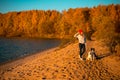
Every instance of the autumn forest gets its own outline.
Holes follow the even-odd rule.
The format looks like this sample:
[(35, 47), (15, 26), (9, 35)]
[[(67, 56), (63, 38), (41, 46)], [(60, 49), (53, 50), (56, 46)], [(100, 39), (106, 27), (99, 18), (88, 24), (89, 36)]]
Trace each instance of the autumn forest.
[(83, 29), (88, 39), (94, 38), (99, 39), (103, 38), (113, 39), (113, 38), (117, 40), (118, 38), (119, 40), (120, 32), (120, 7), (119, 3), (118, 5), (110, 4), (112, 5), (100, 5), (96, 7), (90, 8), (76, 8), (74, 9), (70, 8), (70, 9), (59, 12), (55, 10), (46, 10), (48, 11), (40, 10), (35, 10), (16, 12), (9, 12), (4, 14), (0, 13), (0, 36), (5, 37), (28, 37), (51, 38), (71, 38), (79, 29)]

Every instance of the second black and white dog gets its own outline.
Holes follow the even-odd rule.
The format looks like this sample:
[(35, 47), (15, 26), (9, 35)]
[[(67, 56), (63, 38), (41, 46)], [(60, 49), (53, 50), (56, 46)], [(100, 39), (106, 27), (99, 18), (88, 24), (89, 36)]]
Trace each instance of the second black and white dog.
[(97, 57), (95, 52), (95, 48), (91, 48), (91, 49), (88, 53), (87, 60), (91, 60), (91, 61), (96, 59)]

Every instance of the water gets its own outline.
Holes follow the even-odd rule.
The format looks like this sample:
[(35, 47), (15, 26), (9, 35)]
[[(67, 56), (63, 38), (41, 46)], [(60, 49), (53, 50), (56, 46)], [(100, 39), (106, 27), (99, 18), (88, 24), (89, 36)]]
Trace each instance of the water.
[(27, 39), (13, 38), (14, 39), (8, 38), (0, 38), (0, 63), (2, 63), (12, 60), (28, 55), (38, 52), (48, 49), (55, 47), (56, 47), (60, 44), (60, 40), (54, 39)]

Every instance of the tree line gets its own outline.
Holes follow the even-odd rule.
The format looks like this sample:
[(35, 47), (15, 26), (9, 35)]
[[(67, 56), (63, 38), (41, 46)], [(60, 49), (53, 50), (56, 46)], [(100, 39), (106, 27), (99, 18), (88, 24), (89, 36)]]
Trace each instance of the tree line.
[(70, 8), (70, 9), (59, 12), (55, 10), (46, 10), (48, 11), (40, 10), (35, 10), (16, 12), (9, 12), (4, 14), (0, 13), (0, 36), (7, 37), (31, 37), (50, 38), (71, 38), (79, 29), (83, 29), (88, 39), (94, 38), (99, 39), (103, 38), (114, 39), (112, 38), (118, 39), (120, 35), (120, 5), (118, 4), (116, 5), (113, 4), (109, 5), (100, 5), (96, 7), (90, 8), (76, 8), (74, 9)]

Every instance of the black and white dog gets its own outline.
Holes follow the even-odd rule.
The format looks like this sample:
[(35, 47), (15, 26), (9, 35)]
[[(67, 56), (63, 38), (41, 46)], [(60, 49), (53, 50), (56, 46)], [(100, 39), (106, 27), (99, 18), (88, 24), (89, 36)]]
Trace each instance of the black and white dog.
[(91, 49), (88, 53), (87, 60), (91, 60), (91, 61), (96, 59), (97, 55), (96, 57), (95, 50), (95, 48), (91, 48)]

